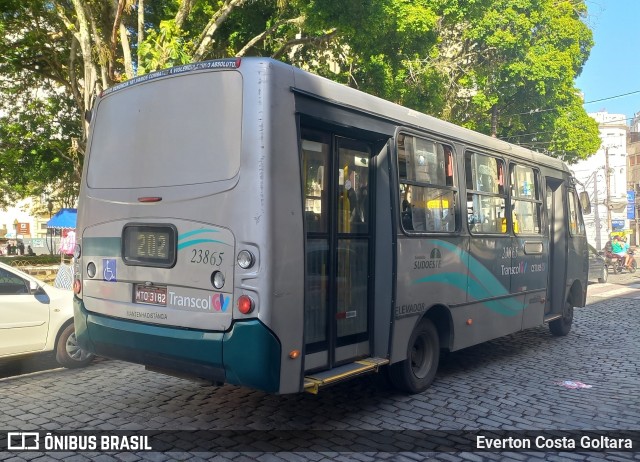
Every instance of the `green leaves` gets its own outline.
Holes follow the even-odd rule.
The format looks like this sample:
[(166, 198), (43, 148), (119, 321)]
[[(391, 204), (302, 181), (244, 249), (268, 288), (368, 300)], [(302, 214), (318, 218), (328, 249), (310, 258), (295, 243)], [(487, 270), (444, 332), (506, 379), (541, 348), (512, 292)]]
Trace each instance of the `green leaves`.
[(2, 174), (0, 204), (5, 207), (8, 201), (16, 198), (41, 194), (48, 185), (59, 186), (61, 194), (77, 195), (77, 186), (75, 166), (79, 164), (79, 158), (69, 153), (69, 137), (80, 137), (81, 135), (72, 101), (61, 97), (51, 95), (47, 97), (36, 97), (28, 101), (18, 97), (11, 98), (16, 103), (12, 105), (5, 104), (2, 109), (4, 114), (0, 119), (0, 170)]
[(574, 81), (586, 60), (593, 42), (591, 32), (583, 21), (587, 12), (584, 0), (136, 0), (3, 0), (0, 17), (0, 201), (29, 194), (58, 183), (58, 190), (77, 192), (88, 130), (82, 116), (97, 92), (125, 78), (126, 72), (140, 74), (200, 59), (240, 56), (272, 56), (350, 86), (473, 129), (537, 149), (570, 161), (595, 153), (599, 143), (597, 127), (583, 110)]
[(187, 33), (176, 26), (175, 20), (161, 20), (158, 30), (150, 29), (145, 39), (140, 45), (140, 54), (141, 60), (138, 64), (138, 75), (173, 66), (191, 62), (190, 50), (193, 46), (193, 42), (187, 39)]
[[(582, 120), (588, 116), (580, 106), (573, 82), (587, 58), (592, 42), (591, 32), (581, 19), (586, 9), (583, 1), (531, 0), (515, 0), (477, 1), (464, 9), (464, 14), (457, 8), (461, 2), (445, 0), (441, 3), (444, 29), (440, 32), (443, 39), (441, 50), (435, 61), (448, 72), (448, 86), (457, 90), (448, 94), (449, 117), (452, 121), (501, 138), (522, 143), (550, 154), (570, 160), (594, 153), (592, 140), (597, 136), (597, 128), (593, 124), (581, 123), (573, 130), (554, 131), (556, 119)], [(568, 106), (572, 109), (570, 113), (564, 112)]]

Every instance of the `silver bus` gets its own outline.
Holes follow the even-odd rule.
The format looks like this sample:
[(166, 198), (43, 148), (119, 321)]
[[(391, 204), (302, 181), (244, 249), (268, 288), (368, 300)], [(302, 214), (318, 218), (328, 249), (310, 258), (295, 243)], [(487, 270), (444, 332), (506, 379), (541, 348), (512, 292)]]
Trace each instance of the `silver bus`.
[(408, 109), (271, 59), (245, 58), (202, 62), (163, 70), (122, 83), (103, 92), (94, 105), (80, 195), (75, 266), (75, 329), (81, 346), (92, 353), (144, 365), (150, 370), (219, 384), (228, 383), (276, 393), (317, 392), (321, 387), (370, 372), (386, 370), (395, 387), (413, 393), (425, 390), (435, 377), (441, 351), (453, 351), (546, 323), (554, 335), (566, 335), (572, 326), (573, 308), (586, 305), (588, 254), (580, 198), (568, 167), (561, 161)]

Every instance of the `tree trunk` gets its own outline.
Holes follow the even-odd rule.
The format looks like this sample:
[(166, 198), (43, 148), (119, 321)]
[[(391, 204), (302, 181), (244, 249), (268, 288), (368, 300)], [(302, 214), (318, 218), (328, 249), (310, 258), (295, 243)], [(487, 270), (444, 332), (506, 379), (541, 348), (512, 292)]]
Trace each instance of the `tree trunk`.
[(176, 26), (181, 29), (184, 23), (190, 12), (195, 0), (182, 0), (177, 15), (176, 13), (175, 22)]
[(120, 29), (120, 37), (123, 54), (124, 63), (125, 71), (127, 79), (133, 79), (134, 75), (131, 52), (126, 27), (121, 23), (119, 27)]
[[(89, 29), (89, 19), (86, 14), (82, 0), (72, 0), (78, 21), (78, 32), (77, 36), (80, 47), (83, 60), (84, 74), (83, 90), (84, 110), (82, 113), (91, 109), (92, 99), (95, 93), (98, 73), (92, 58), (92, 48), (91, 37)], [(88, 138), (89, 123), (85, 120), (83, 124), (83, 129), (84, 141)]]
[(109, 44), (108, 72), (109, 78), (112, 82), (117, 80), (115, 73), (115, 66), (117, 42), (118, 32), (122, 36), (122, 32), (120, 29), (125, 2), (124, 0), (114, 0), (115, 16), (111, 34)]
[(141, 43), (144, 41), (144, 0), (138, 0), (138, 13), (137, 17), (138, 31), (137, 54), (137, 69), (140, 69), (141, 62), (142, 58), (140, 48)]
[(219, 27), (227, 18), (234, 8), (241, 6), (245, 0), (226, 0), (224, 4), (212, 17), (199, 38), (193, 56), (193, 61), (201, 61), (204, 57), (213, 41), (213, 36)]

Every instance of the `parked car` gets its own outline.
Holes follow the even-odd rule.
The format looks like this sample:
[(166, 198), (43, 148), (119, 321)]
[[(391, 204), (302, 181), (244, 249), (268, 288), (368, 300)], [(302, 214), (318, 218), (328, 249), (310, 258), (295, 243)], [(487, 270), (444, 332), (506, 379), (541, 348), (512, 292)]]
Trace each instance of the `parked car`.
[(70, 368), (84, 367), (92, 361), (93, 355), (79, 348), (75, 335), (73, 321), (73, 293), (69, 290), (58, 289), (4, 263), (0, 263), (0, 358), (14, 357), (42, 352), (55, 352), (56, 360), (63, 366)]
[(589, 252), (589, 280), (596, 280), (600, 283), (607, 283), (609, 267), (603, 255), (603, 252), (599, 252), (592, 246), (588, 244)]

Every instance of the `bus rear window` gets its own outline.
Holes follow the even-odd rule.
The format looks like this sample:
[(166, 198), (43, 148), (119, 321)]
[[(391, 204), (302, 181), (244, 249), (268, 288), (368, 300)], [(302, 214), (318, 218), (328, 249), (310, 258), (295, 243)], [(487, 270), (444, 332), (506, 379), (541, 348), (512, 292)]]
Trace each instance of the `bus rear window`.
[(234, 177), (239, 171), (242, 104), (242, 76), (236, 71), (219, 71), (185, 75), (132, 86), (113, 93), (101, 101), (97, 109), (88, 162), (87, 184), (90, 188), (99, 189), (141, 188), (186, 185), (220, 181)]

